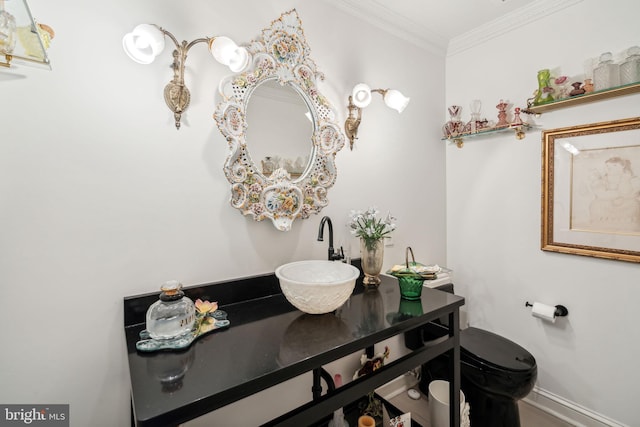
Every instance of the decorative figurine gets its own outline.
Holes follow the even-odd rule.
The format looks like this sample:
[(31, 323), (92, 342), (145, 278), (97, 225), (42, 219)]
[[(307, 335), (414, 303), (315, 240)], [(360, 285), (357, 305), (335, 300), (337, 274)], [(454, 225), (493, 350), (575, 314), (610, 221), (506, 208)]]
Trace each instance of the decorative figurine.
[(556, 99), (561, 99), (569, 97), (569, 89), (566, 84), (568, 81), (568, 76), (561, 76), (554, 79), (554, 89), (556, 93)]
[(584, 91), (585, 89), (585, 93), (590, 93), (594, 91), (594, 87), (593, 80), (591, 79), (585, 79), (585, 80), (583, 87)]
[(572, 85), (574, 88), (570, 93), (569, 95), (572, 96), (576, 96), (581, 95), (585, 93), (585, 89), (583, 88), (581, 88), (582, 82), (576, 82), (572, 83)]

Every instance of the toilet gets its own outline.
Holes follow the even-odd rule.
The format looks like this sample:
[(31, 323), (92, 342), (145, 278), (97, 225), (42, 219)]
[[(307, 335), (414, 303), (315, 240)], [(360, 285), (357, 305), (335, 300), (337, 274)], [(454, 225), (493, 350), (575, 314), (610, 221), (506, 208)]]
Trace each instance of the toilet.
[[(460, 330), (461, 387), (470, 406), (470, 418), (472, 427), (521, 427), (517, 402), (530, 393), (537, 379), (537, 367), (535, 359), (526, 349), (507, 339), (491, 332), (473, 327)], [(428, 325), (417, 331), (411, 331), (404, 336), (407, 347), (415, 349), (417, 346), (428, 345), (445, 335), (447, 319), (443, 318)], [(448, 379), (448, 355), (443, 355), (423, 365), (420, 388), (426, 395), (430, 381), (438, 379)], [(434, 288), (453, 293), (453, 284), (445, 284)]]

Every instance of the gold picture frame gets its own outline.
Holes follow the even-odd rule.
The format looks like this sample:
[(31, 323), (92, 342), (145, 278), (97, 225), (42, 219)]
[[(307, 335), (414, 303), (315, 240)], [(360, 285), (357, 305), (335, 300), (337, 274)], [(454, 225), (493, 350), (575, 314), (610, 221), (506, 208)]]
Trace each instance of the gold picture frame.
[(542, 132), (542, 207), (541, 250), (640, 263), (640, 116), (634, 118), (547, 130)]

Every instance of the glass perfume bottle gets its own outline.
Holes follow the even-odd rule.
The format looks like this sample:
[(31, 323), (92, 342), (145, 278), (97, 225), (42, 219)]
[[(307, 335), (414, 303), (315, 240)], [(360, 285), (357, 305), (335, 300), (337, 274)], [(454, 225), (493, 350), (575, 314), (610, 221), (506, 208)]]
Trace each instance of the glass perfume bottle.
[(276, 169), (275, 164), (275, 163), (270, 156), (266, 156), (262, 163), (263, 174), (267, 176), (271, 175), (274, 171)]
[(16, 22), (15, 17), (7, 12), (3, 7), (4, 2), (0, 0), (0, 53), (5, 54), (10, 54), (13, 52), (16, 42)]
[(450, 116), (450, 120), (443, 125), (443, 130), (444, 136), (448, 138), (459, 134), (464, 132), (464, 123), (460, 120), (462, 107), (457, 105), (451, 105), (448, 109)]
[(619, 65), (614, 63), (611, 52), (606, 52), (600, 55), (599, 62), (593, 73), (594, 77), (594, 87), (595, 91), (602, 90), (618, 86), (620, 85), (620, 72)]
[(163, 284), (159, 300), (150, 306), (146, 314), (146, 324), (147, 330), (152, 339), (173, 339), (188, 334), (192, 330), (195, 320), (195, 306), (192, 300), (184, 295), (181, 284), (176, 279)]
[(482, 126), (480, 118), (481, 106), (481, 101), (477, 99), (471, 101), (470, 105), (471, 119), (466, 125), (464, 131), (470, 133), (475, 133), (480, 130)]
[(628, 57), (626, 59), (620, 66), (620, 85), (635, 83), (636, 82), (640, 82), (640, 46), (633, 46), (627, 50)]

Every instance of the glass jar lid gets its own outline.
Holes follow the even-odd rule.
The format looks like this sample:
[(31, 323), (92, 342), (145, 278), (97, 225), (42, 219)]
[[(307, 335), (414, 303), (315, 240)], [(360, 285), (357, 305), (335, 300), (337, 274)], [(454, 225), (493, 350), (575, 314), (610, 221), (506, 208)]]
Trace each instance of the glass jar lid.
[(612, 62), (613, 58), (613, 56), (611, 52), (605, 52), (600, 55), (599, 60), (602, 63)]
[(184, 292), (182, 290), (182, 285), (179, 281), (175, 280), (171, 280), (166, 282), (161, 286), (161, 290), (160, 299), (163, 301), (174, 301), (180, 299), (184, 296)]

